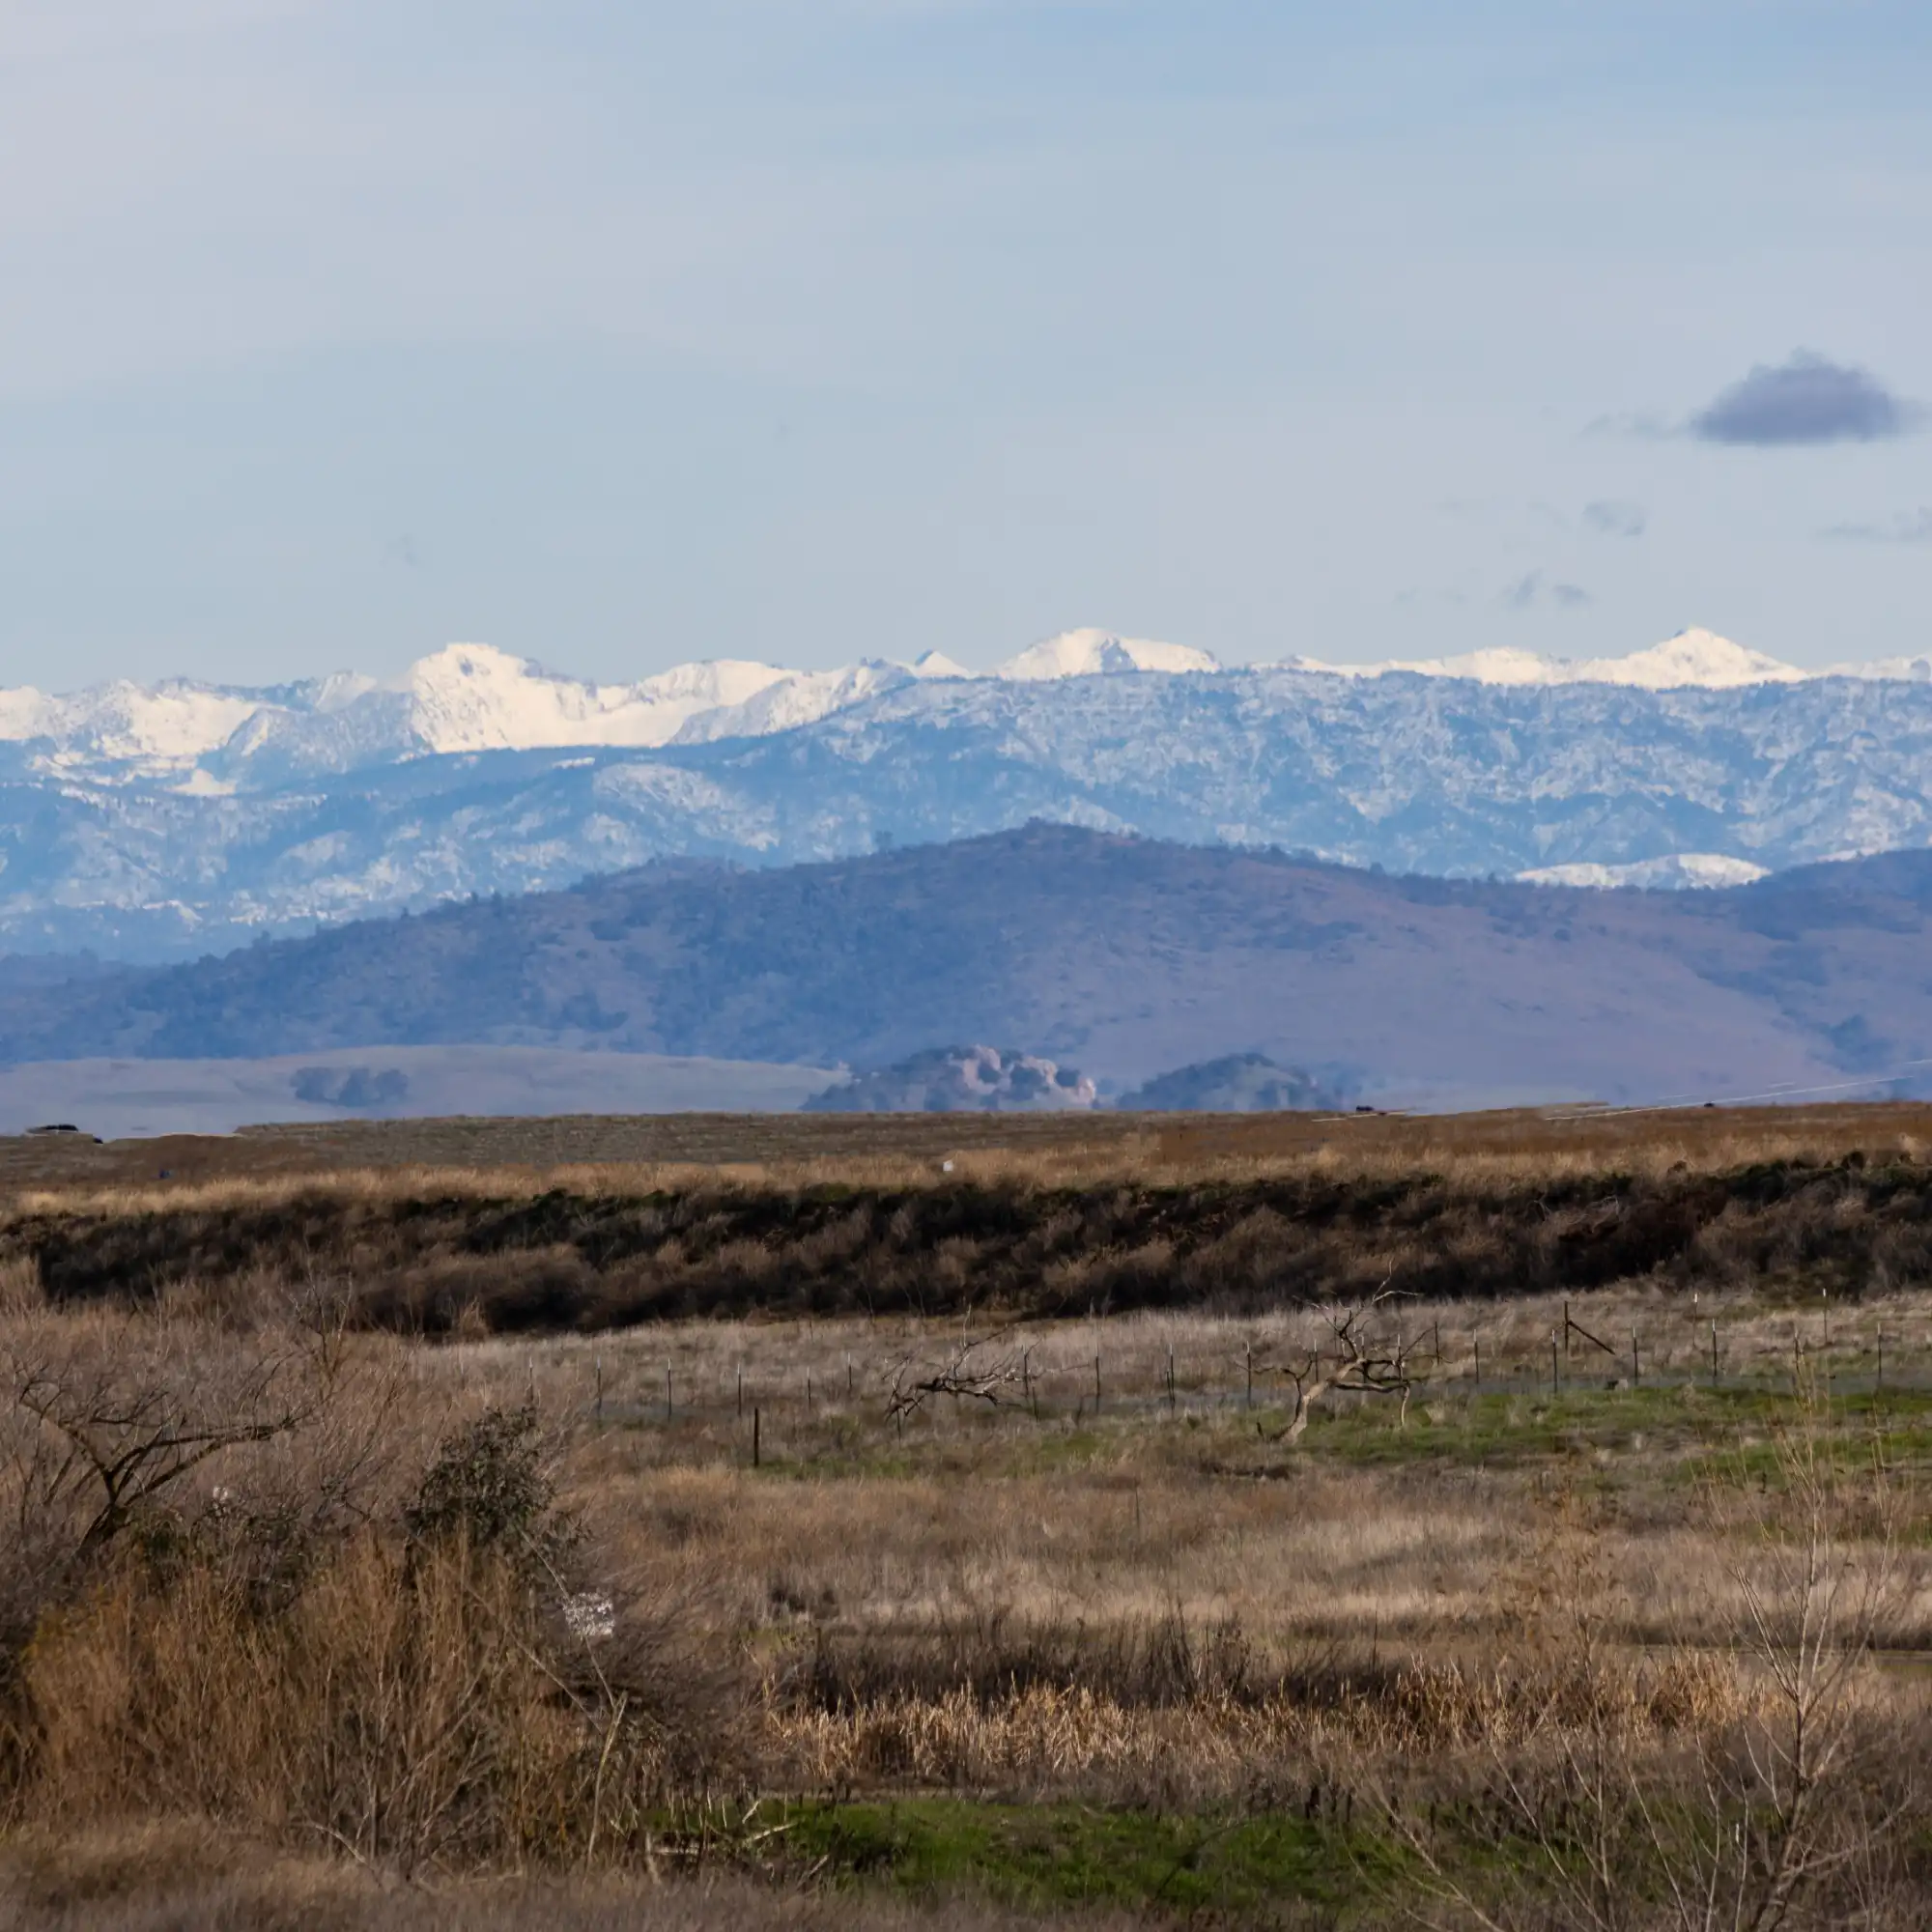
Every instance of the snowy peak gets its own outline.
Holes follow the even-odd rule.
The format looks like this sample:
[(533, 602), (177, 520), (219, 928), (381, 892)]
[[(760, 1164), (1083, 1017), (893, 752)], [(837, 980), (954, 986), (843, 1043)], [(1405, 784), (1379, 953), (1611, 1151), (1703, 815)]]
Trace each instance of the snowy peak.
[(964, 666), (936, 649), (921, 654), (908, 668), (914, 677), (922, 679), (968, 679), (977, 675)]
[(1122, 638), (1098, 629), (1076, 629), (1045, 640), (997, 666), (990, 675), (1001, 680), (1029, 682), (1146, 670), (1173, 674), (1216, 672), (1223, 668), (1210, 654), (1191, 647)]
[[(1517, 648), (1493, 649), (1447, 659), (1357, 665), (1330, 664), (1303, 656), (1286, 661), (1282, 668), (1356, 677), (1378, 677), (1392, 673), (1472, 680), (1489, 685), (1529, 687), (1593, 683), (1653, 690), (1692, 689), (1725, 690), (1773, 683), (1798, 683), (1817, 675), (1747, 648), (1704, 629), (1692, 628), (1653, 646), (1622, 657), (1577, 660), (1551, 658)], [(1897, 675), (1874, 666), (1863, 670), (1849, 666), (1840, 675)]]
[[(795, 670), (745, 659), (685, 664), (632, 683), (602, 684), (558, 674), (528, 659), (481, 643), (456, 643), (420, 660), (388, 685), (351, 671), (259, 691), (173, 679), (146, 687), (123, 680), (64, 696), (28, 687), (0, 691), (0, 748), (12, 772), (99, 784), (163, 783), (189, 794), (264, 789), (427, 755), (578, 748), (624, 751), (759, 738), (807, 726), (892, 693), (929, 687), (935, 703), (947, 682), (1026, 686), (1137, 674), (1184, 677), (1224, 671), (1208, 652), (1089, 628), (1063, 632), (980, 673), (936, 651), (903, 665), (871, 660), (826, 670)], [(1701, 629), (1623, 657), (1566, 661), (1508, 647), (1450, 658), (1350, 666), (1299, 656), (1270, 668), (1277, 674), (1370, 679), (1404, 674), (1498, 687), (1621, 686), (1658, 692), (1794, 685), (1827, 677), (1932, 683), (1932, 659), (1920, 655), (1804, 671)]]
[(487, 645), (456, 644), (413, 665), (402, 684), (412, 702), (413, 730), (426, 749), (440, 753), (596, 745), (648, 749), (668, 743), (695, 715), (751, 699), (788, 673), (761, 664), (731, 661), (685, 666), (633, 685), (597, 686), (552, 673), (533, 663)]
[(1653, 690), (1687, 688), (1732, 689), (1767, 683), (1804, 682), (1806, 672), (1705, 630), (1693, 628), (1680, 633), (1657, 646), (1618, 659), (1586, 660), (1577, 667), (1574, 681), (1625, 685)]

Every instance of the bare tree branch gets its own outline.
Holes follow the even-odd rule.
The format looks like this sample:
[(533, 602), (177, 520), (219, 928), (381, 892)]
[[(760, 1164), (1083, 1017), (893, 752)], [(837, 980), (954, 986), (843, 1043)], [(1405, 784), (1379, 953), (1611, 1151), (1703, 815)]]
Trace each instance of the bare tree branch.
[(1398, 1298), (1386, 1280), (1372, 1297), (1344, 1311), (1328, 1310), (1323, 1315), (1333, 1345), (1333, 1354), (1322, 1345), (1298, 1359), (1281, 1364), (1281, 1372), (1294, 1389), (1293, 1412), (1287, 1426), (1270, 1436), (1257, 1425), (1264, 1440), (1295, 1442), (1303, 1435), (1315, 1402), (1331, 1391), (1399, 1398), (1401, 1421), (1405, 1423), (1410, 1395), (1419, 1378), (1410, 1369), (1399, 1329), (1393, 1337), (1374, 1332), (1376, 1321), (1386, 1303)]
[(997, 1407), (1006, 1390), (1022, 1380), (1023, 1364), (1010, 1354), (991, 1358), (984, 1353), (1000, 1337), (964, 1340), (942, 1366), (916, 1365), (909, 1356), (894, 1370), (887, 1408), (888, 1419), (896, 1420), (912, 1414), (935, 1397), (979, 1401)]

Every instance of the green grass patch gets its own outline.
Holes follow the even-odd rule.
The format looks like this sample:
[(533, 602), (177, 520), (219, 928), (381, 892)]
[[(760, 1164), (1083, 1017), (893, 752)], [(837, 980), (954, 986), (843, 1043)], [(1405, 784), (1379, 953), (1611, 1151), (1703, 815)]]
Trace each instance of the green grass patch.
[(1065, 1804), (1026, 1806), (936, 1797), (800, 1806), (789, 1815), (788, 1842), (796, 1856), (826, 1864), (844, 1881), (876, 1884), (922, 1896), (979, 1892), (1029, 1910), (1101, 1905), (1176, 1912), (1260, 1915), (1289, 1902), (1366, 1908), (1403, 1875), (1405, 1863), (1395, 1845), (1330, 1824), (1284, 1815), (1236, 1817), (1179, 1816), (1095, 1809)]
[[(762, 1473), (770, 1480), (896, 1480), (966, 1474), (978, 1480), (1152, 1470), (1281, 1475), (1291, 1466), (1555, 1468), (1614, 1488), (1630, 1480), (1760, 1485), (1777, 1471), (1776, 1435), (1799, 1423), (1801, 1410), (1788, 1389), (1766, 1383), (1678, 1383), (1611, 1387), (1577, 1382), (1558, 1393), (1519, 1387), (1475, 1393), (1466, 1385), (1418, 1386), (1404, 1423), (1394, 1400), (1329, 1394), (1315, 1406), (1298, 1445), (1281, 1441), (1293, 1412), (1277, 1402), (1181, 1412), (1126, 1406), (1098, 1417), (1003, 1409), (969, 1428), (935, 1431), (922, 1418), (899, 1434), (848, 1411), (807, 1425), (776, 1424), (766, 1432)], [(1882, 1441), (1887, 1462), (1899, 1474), (1932, 1470), (1932, 1389), (1864, 1389), (1834, 1393), (1820, 1413), (1830, 1452), (1849, 1472)]]
[[(1393, 1403), (1355, 1401), (1315, 1409), (1302, 1441), (1302, 1454), (1359, 1466), (1394, 1466), (1425, 1463), (1519, 1467), (1585, 1462), (1612, 1467), (1625, 1461), (1698, 1478), (1761, 1480), (1776, 1462), (1772, 1437), (1798, 1423), (1801, 1411), (1788, 1391), (1763, 1386), (1567, 1388), (1561, 1393), (1430, 1394), (1419, 1390), (1402, 1426)], [(1901, 1390), (1833, 1396), (1819, 1416), (1829, 1452), (1849, 1469), (1882, 1441), (1888, 1462), (1896, 1468), (1932, 1465), (1932, 1392)]]
[(1681, 1388), (1571, 1388), (1559, 1394), (1521, 1392), (1472, 1394), (1417, 1392), (1404, 1423), (1394, 1402), (1352, 1400), (1315, 1411), (1303, 1441), (1308, 1453), (1358, 1465), (1390, 1465), (1418, 1463), (1509, 1466), (1563, 1462), (1657, 1446), (1674, 1437), (1692, 1439), (1715, 1421), (1724, 1406), (1722, 1398)]

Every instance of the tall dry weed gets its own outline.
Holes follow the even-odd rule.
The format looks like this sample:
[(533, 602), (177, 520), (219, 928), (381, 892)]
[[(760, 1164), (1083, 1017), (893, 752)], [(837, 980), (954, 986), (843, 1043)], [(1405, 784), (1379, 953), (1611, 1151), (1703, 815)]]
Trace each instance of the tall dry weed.
[(1639, 1749), (1600, 1639), (1602, 1577), (1575, 1554), (1574, 1516), (1559, 1520), (1553, 1548), (1572, 1551), (1548, 1606), (1568, 1628), (1585, 1702), (1567, 1713), (1552, 1706), (1551, 1722), (1520, 1753), (1491, 1744), (1483, 1754), (1482, 1802), (1516, 1856), (1480, 1885), (1462, 1869), (1433, 1807), (1425, 1819), (1396, 1785), (1384, 1784), (1382, 1811), (1429, 1875), (1442, 1926), (1482, 1925), (1497, 1932), (1554, 1923), (1598, 1932), (1666, 1926), (1687, 1932), (1885, 1922), (1908, 1896), (1924, 1901), (1904, 1822), (1918, 1804), (1916, 1752), (1930, 1729), (1922, 1698), (1900, 1700), (1876, 1682), (1869, 1658), (1898, 1582), (1889, 1473), (1881, 1460), (1846, 1463), (1821, 1387), (1803, 1378), (1757, 1479), (1710, 1488), (1707, 1525), (1729, 1550), (1740, 1613), (1726, 1663), (1732, 1690), (1714, 1698), (1709, 1657), (1685, 1655), (1672, 1695), (1689, 1693), (1698, 1717), (1682, 1751), (1661, 1755)]
[(30, 1764), (22, 1808), (30, 1818), (179, 1816), (214, 1818), (271, 1838), (333, 1845), (360, 1859), (409, 1869), (429, 1862), (497, 1864), (544, 1847), (556, 1832), (584, 1745), (567, 1710), (558, 1711), (526, 1589), (504, 1566), (451, 1548), (412, 1565), (368, 1537), (338, 1553), (287, 1608), (264, 1616), (241, 1579), (217, 1565), (188, 1564), (162, 1580), (130, 1563), (72, 1609), (51, 1616), (33, 1641), (23, 1666)]

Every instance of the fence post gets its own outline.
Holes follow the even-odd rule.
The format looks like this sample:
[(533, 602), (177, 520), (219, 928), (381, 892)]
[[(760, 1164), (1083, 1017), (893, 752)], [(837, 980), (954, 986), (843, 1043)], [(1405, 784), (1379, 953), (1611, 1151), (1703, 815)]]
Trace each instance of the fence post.
[(1633, 1387), (1640, 1387), (1641, 1383), (1638, 1332), (1634, 1325), (1632, 1335)]
[(1571, 1352), (1571, 1335), (1572, 1325), (1570, 1312), (1570, 1301), (1566, 1298), (1562, 1305), (1562, 1350), (1564, 1360), (1568, 1362)]
[(1095, 1417), (1099, 1415), (1101, 1400), (1101, 1360), (1097, 1352), (1094, 1361)]
[(668, 1366), (666, 1371), (666, 1412), (668, 1421), (671, 1420), (673, 1416), (672, 1382), (672, 1372)]
[(1244, 1345), (1244, 1378), (1245, 1384), (1244, 1403), (1246, 1409), (1253, 1410), (1253, 1380), (1252, 1343)]
[(1480, 1395), (1482, 1387), (1482, 1378), (1479, 1336), (1472, 1336), (1472, 1344), (1474, 1355), (1474, 1393)]
[(755, 1470), (760, 1464), (761, 1457), (761, 1412), (755, 1405), (753, 1411), (753, 1464)]
[(1711, 1360), (1711, 1380), (1714, 1391), (1719, 1384), (1719, 1369), (1718, 1329), (1715, 1321), (1711, 1322), (1710, 1335)]
[(806, 1408), (809, 1419), (812, 1413), (812, 1379), (809, 1370), (806, 1376)]

